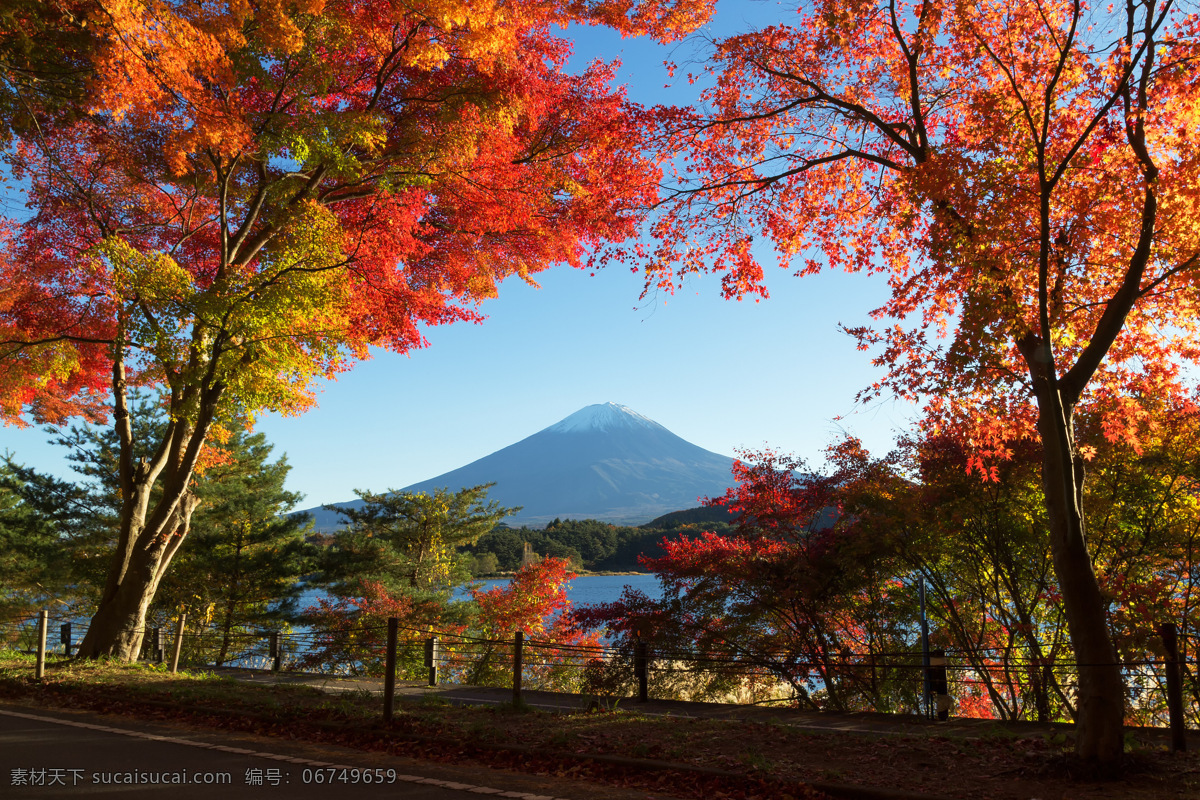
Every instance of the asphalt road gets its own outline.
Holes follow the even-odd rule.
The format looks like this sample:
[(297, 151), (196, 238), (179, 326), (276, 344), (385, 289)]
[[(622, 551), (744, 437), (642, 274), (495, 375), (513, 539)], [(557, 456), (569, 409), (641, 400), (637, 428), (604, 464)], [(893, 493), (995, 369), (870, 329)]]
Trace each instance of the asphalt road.
[(594, 797), (595, 787), (573, 787), (565, 782), (480, 769), (474, 771), (347, 750), (229, 734), (141, 724), (135, 721), (66, 716), (40, 709), (0, 708), (0, 799), (35, 798), (150, 800), (272, 800), (328, 800), (350, 796), (356, 800), (461, 800), (486, 796), (547, 800), (565, 797)]

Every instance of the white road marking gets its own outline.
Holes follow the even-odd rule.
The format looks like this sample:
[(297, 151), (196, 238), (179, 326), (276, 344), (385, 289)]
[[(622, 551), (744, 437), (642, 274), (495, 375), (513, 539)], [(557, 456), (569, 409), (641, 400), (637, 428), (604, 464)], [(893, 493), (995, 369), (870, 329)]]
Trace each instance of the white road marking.
[[(291, 756), (263, 752), (137, 731), (0, 709), (0, 715), (47, 723), (122, 735), (135, 738), (245, 755), (266, 759), (315, 767), (352, 770), (360, 768)], [(396, 780), (412, 783), (418, 783), (483, 794), (492, 794), (522, 800), (567, 800), (563, 798), (553, 798), (548, 796), (523, 793), (405, 774), (396, 774)]]

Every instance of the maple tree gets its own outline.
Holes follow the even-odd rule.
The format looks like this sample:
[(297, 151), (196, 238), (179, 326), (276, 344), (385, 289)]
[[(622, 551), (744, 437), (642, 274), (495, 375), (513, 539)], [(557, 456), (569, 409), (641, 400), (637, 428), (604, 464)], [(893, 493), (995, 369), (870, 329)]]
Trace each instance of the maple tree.
[[(1077, 712), (1070, 698), (1080, 670), (1067, 641), (1064, 603), (1053, 573), (1039, 479), (1040, 456), (1036, 442), (1024, 441), (986, 483), (966, 471), (972, 450), (954, 436), (920, 430), (883, 458), (873, 457), (852, 437), (829, 447), (830, 473), (814, 474), (796, 459), (770, 451), (746, 453), (734, 464), (738, 485), (713, 502), (740, 514), (734, 533), (664, 539), (665, 555), (641, 559), (663, 585), (660, 599), (628, 588), (618, 601), (574, 610), (571, 617), (583, 628), (608, 628), (626, 650), (636, 630), (673, 664), (672, 672), (687, 671), (692, 685), (669, 686), (655, 676), (656, 693), (668, 696), (768, 692), (785, 683), (799, 702), (812, 707), (910, 712), (920, 706), (921, 662), (915, 634), (920, 628), (916, 582), (925, 581), (931, 647), (944, 649), (951, 658), (950, 691), (954, 716), (1072, 722)], [(1175, 404), (1159, 430), (1144, 433), (1139, 455), (1126, 442), (1099, 443), (1084, 501), (1093, 512), (1092, 559), (1106, 598), (1106, 618), (1130, 691), (1123, 700), (1125, 719), (1138, 724), (1166, 724), (1159, 624), (1172, 622), (1187, 630), (1194, 615), (1196, 549), (1200, 524), (1196, 477), (1197, 410)], [(1187, 699), (1184, 711), (1194, 718), (1200, 706)], [(1097, 423), (1085, 415), (1081, 429)]]
[[(62, 6), (61, 16), (35, 14), (27, 3), (2, 17), (0, 48), (6, 101), (29, 110), (3, 157), (8, 171), (27, 186), (29, 218), (4, 221), (0, 241), (0, 412), (6, 420), (110, 419), (120, 441), (121, 524), (107, 581), (80, 654), (135, 657), (146, 608), (186, 534), (197, 502), (190, 479), (216, 455), (204, 448), (209, 439), (266, 411), (298, 414), (313, 402), (312, 382), (347, 369), (377, 346), (401, 352), (423, 344), (419, 325), (481, 319), (474, 304), (495, 294), (498, 282), (513, 274), (525, 279), (555, 263), (574, 264), (597, 242), (627, 237), (657, 175), (653, 164), (624, 146), (634, 110), (610, 87), (611, 67), (596, 62), (574, 76), (563, 71), (570, 45), (550, 33), (551, 26), (581, 21), (671, 39), (695, 27), (709, 11), (709, 2), (480, 4), (427, 0), (400, 5), (376, 0), (180, 3), (162, 0), (91, 0)], [(86, 68), (64, 100), (27, 90), (20, 45), (40, 30), (61, 30), (84, 41), (76, 51)], [(168, 424), (138, 461), (127, 393), (146, 384), (163, 387)]]
[(577, 667), (601, 651), (598, 635), (577, 629), (570, 621), (571, 604), (567, 596), (567, 584), (578, 575), (570, 570), (568, 559), (546, 557), (522, 566), (508, 583), (485, 590), (474, 586), (469, 592), (478, 611), (471, 625), (472, 635), (478, 639), (474, 647), (463, 648), (470, 654), (462, 673), (465, 682), (477, 685), (510, 685), (513, 673), (510, 642), (514, 633), (520, 630), (528, 638), (523, 662), (523, 679), (543, 689), (561, 691), (576, 691), (582, 675)]
[(362, 581), (354, 594), (322, 598), (308, 611), (307, 622), (311, 627), (312, 645), (302, 658), (303, 666), (361, 674), (381, 674), (386, 654), (388, 617), (398, 618), (398, 672), (413, 679), (425, 677), (425, 641), (432, 636), (439, 637), (438, 664), (440, 679), (474, 685), (510, 685), (513, 673), (512, 654), (513, 634), (519, 630), (527, 635), (523, 674), (529, 685), (558, 690), (576, 690), (582, 674), (577, 666), (601, 650), (597, 635), (572, 628), (566, 613), (572, 608), (565, 587), (575, 576), (565, 559), (547, 558), (521, 567), (507, 583), (485, 590), (478, 585), (468, 586), (468, 600), (453, 600), (449, 597), (391, 591), (378, 581)]
[(871, 513), (868, 504), (879, 502), (874, 492), (852, 492), (867, 483), (880, 490), (886, 466), (870, 460), (855, 441), (830, 451), (837, 468), (829, 475), (812, 474), (797, 460), (774, 452), (744, 453), (734, 463), (735, 488), (710, 503), (740, 515), (733, 533), (722, 536), (712, 533), (662, 540), (663, 556), (642, 558), (643, 565), (659, 577), (663, 598), (654, 601), (638, 590), (628, 590), (617, 602), (576, 610), (572, 617), (582, 628), (606, 627), (625, 639), (640, 630), (656, 651), (696, 665), (696, 678), (710, 682), (706, 692), (755, 693), (785, 682), (798, 702), (813, 709), (898, 711), (916, 706), (920, 659), (909, 639), (913, 618), (910, 596), (900, 579), (890, 517)]
[(1102, 771), (1120, 763), (1122, 752), (1123, 687), (1119, 661), (1106, 625), (1103, 594), (1091, 565), (1081, 500), (1090, 445), (1077, 437), (1075, 418), (1083, 406), (1103, 414), (1100, 429), (1110, 439), (1131, 438), (1138, 397), (1178, 393), (1187, 378), (1180, 365), (1197, 359), (1194, 284), (1200, 253), (1194, 209), (1198, 187), (1195, 56), (1197, 19), (1168, 0), (1095, 7), (1080, 2), (955, 4), (821, 0), (800, 11), (797, 21), (718, 41), (710, 65), (714, 85), (703, 94), (708, 109), (660, 109), (657, 134), (667, 151), (682, 153), (679, 178), (655, 227), (659, 244), (647, 276), (649, 285), (670, 288), (690, 272), (717, 271), (731, 297), (762, 291), (763, 271), (750, 246), (757, 232), (770, 238), (785, 265), (797, 260), (801, 276), (828, 267), (886, 275), (892, 296), (875, 314), (887, 324), (850, 330), (888, 372), (866, 395), (888, 390), (924, 402), (943, 427), (973, 445), (972, 467), (988, 476), (1016, 440), (1036, 437), (1041, 443), (1042, 475), (1052, 557), (1079, 671), (1077, 755)]
[(345, 674), (382, 675), (386, 661), (388, 618), (397, 618), (401, 623), (398, 632), (397, 669), (399, 674), (416, 679), (424, 665), (423, 641), (435, 632), (444, 635), (462, 635), (465, 625), (443, 600), (435, 597), (391, 593), (381, 582), (363, 581), (354, 594), (318, 597), (315, 605), (305, 610), (305, 622), (309, 630), (300, 662), (303, 669), (329, 670)]

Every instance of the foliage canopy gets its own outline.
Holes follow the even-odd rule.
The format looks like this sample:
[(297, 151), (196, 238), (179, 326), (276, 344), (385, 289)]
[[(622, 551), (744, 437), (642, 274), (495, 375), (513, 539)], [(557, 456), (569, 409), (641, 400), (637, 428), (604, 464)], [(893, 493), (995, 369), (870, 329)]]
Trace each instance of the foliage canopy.
[[(13, 138), (3, 165), (28, 187), (30, 217), (0, 223), (0, 413), (6, 421), (110, 418), (120, 443), (121, 527), (103, 595), (82, 653), (130, 658), (137, 651), (145, 610), (188, 529), (197, 501), (189, 486), (214, 427), (243, 425), (265, 410), (293, 415), (312, 405), (314, 380), (344, 371), (378, 347), (402, 351), (422, 345), (421, 326), (481, 319), (476, 308), (509, 275), (526, 279), (554, 264), (575, 264), (591, 246), (633, 233), (637, 209), (651, 199), (657, 167), (625, 145), (635, 112), (609, 85), (612, 68), (596, 62), (574, 76), (563, 71), (570, 47), (550, 29), (573, 22), (613, 25), (623, 32), (675, 38), (704, 20), (710, 2), (470, 4), (432, 0), (398, 4), (378, 0), (182, 3), (159, 0), (65, 0), (51, 11), (23, 2), (0, 17), (0, 103), (28, 110), (3, 132)], [(167, 427), (138, 462), (127, 393), (138, 386), (161, 386), (166, 397)], [(27, 45), (39, 37), (79, 47), (34, 58)]]

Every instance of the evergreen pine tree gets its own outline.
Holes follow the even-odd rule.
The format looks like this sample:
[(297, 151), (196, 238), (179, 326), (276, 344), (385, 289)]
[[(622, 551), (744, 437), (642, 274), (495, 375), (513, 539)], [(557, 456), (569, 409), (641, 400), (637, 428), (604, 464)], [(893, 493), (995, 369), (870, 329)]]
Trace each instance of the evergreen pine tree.
[(95, 603), (98, 593), (97, 582), (102, 580), (107, 561), (104, 556), (111, 545), (114, 517), (102, 497), (88, 487), (55, 478), (19, 464), (9, 453), (0, 460), (0, 619), (20, 618), (38, 609), (52, 607), (57, 617), (74, 617)]
[(390, 491), (380, 494), (356, 490), (364, 505), (360, 508), (325, 506), (345, 518), (349, 528), (337, 536), (327, 562), (327, 580), (338, 594), (351, 595), (365, 582), (378, 582), (391, 593), (419, 594), (442, 593), (469, 578), (473, 558), (459, 552), (461, 547), (472, 544), (495, 527), (500, 519), (521, 509), (502, 507), (486, 498), (490, 483), (453, 492), (441, 487), (432, 494)]

